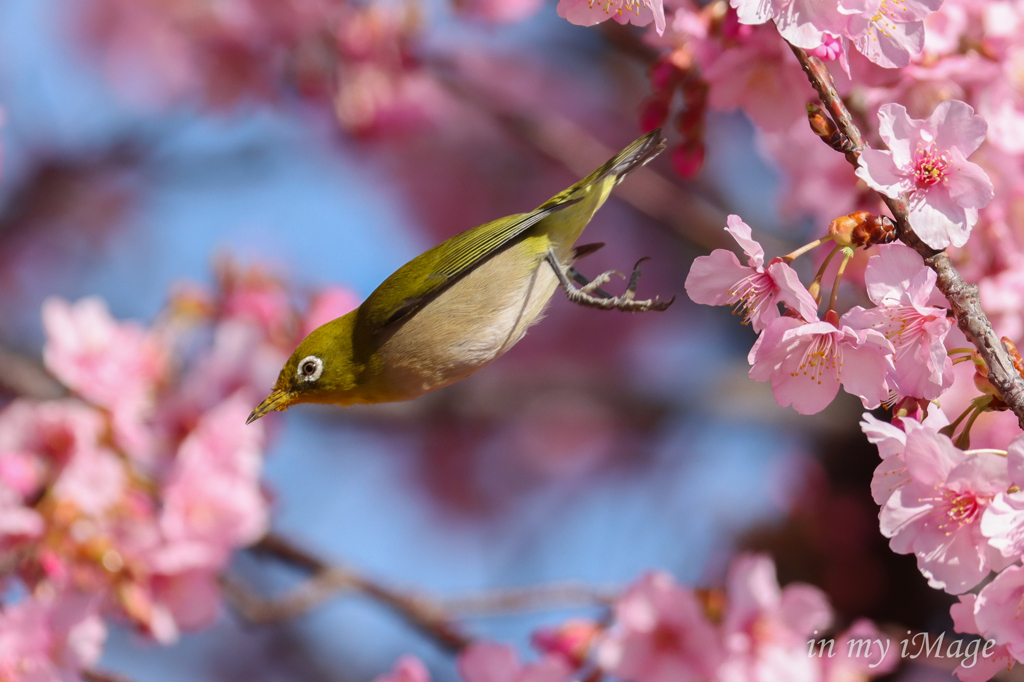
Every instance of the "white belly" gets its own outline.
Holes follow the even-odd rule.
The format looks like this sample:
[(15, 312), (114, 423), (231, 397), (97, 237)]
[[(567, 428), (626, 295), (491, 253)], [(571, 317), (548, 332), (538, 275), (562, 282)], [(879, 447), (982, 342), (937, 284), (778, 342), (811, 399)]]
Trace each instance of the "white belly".
[[(382, 344), (380, 351), (386, 368), (385, 384), (402, 392), (402, 399), (410, 399), (455, 382), (482, 368), (505, 352), (521, 339), (529, 326), (539, 320), (542, 312), (558, 285), (558, 280), (548, 262), (539, 258), (534, 269), (522, 272), (523, 251), (532, 248), (527, 242), (521, 242), (498, 254), (472, 271), (415, 314)], [(520, 264), (519, 268), (509, 267), (512, 262)], [(431, 338), (431, 343), (422, 343), (423, 338)]]

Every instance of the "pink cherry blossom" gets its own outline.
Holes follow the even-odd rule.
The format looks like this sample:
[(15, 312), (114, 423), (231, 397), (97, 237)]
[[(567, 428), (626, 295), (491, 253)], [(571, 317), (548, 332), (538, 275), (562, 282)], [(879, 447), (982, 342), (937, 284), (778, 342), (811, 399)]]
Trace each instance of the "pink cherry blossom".
[[(1020, 559), (1024, 553), (1024, 492), (1008, 493), (1004, 490), (999, 492), (985, 510), (981, 522), (982, 533), (989, 538), (989, 543), (1004, 556), (1015, 561)], [(1019, 488), (1024, 484), (1024, 436), (1020, 436), (1011, 442), (1007, 448), (1007, 465), (1010, 482)]]
[(879, 254), (870, 258), (865, 273), (868, 296), (877, 307), (866, 310), (857, 306), (843, 317), (853, 329), (874, 329), (883, 333), (895, 348), (894, 357), (893, 387), (899, 394), (932, 400), (937, 398), (951, 386), (953, 379), (953, 366), (943, 343), (953, 323), (944, 309), (927, 306), (935, 290), (936, 273), (924, 265), (922, 257), (914, 250), (899, 243), (880, 246)]
[(416, 656), (406, 655), (398, 659), (390, 672), (376, 677), (373, 682), (431, 682), (431, 677), (425, 665)]
[(93, 596), (74, 593), (61, 593), (40, 597), (27, 597), (12, 605), (5, 605), (0, 611), (0, 678), (14, 682), (46, 682), (52, 680), (78, 680), (81, 669), (94, 666), (99, 660), (106, 637), (106, 628), (98, 613), (99, 600)]
[(906, 193), (912, 227), (925, 243), (936, 249), (964, 245), (978, 217), (978, 210), (987, 205), (993, 196), (993, 186), (983, 169), (965, 159), (984, 141), (987, 123), (969, 105), (955, 100), (940, 103), (928, 119), (910, 119), (903, 105), (886, 103), (879, 110), (880, 133), (890, 151), (866, 149), (861, 154), (857, 175), (874, 189), (892, 198), (899, 198)]
[(537, 650), (546, 654), (554, 654), (562, 656), (572, 665), (578, 667), (582, 665), (595, 638), (602, 631), (602, 627), (594, 621), (583, 619), (569, 619), (556, 628), (541, 628), (534, 631), (531, 635), (531, 645)]
[(793, 122), (806, 116), (805, 104), (813, 93), (793, 53), (780, 38), (774, 27), (757, 27), (735, 45), (723, 50), (702, 49), (697, 55), (708, 87), (708, 107), (715, 111), (728, 111), (740, 108), (759, 126), (770, 131), (786, 130)]
[(114, 320), (102, 298), (85, 298), (73, 305), (59, 298), (48, 298), (43, 305), (43, 322), (48, 337), (43, 356), (48, 368), (66, 385), (79, 396), (112, 412), (115, 436), (136, 459), (147, 460), (152, 456), (148, 432), (142, 424), (151, 416), (156, 388), (165, 376), (167, 369), (166, 352), (155, 335), (148, 333), (138, 324)]
[(259, 486), (260, 456), (264, 430), (244, 425), (251, 401), (241, 394), (236, 394), (217, 407), (207, 412), (189, 436), (182, 442), (163, 493), (164, 504), (159, 524), (170, 544), (158, 554), (157, 563), (162, 571), (170, 572), (197, 565), (215, 566), (224, 561), (230, 550), (252, 543), (265, 533), (268, 523), (267, 503)]
[(858, 208), (861, 194), (856, 177), (851, 173), (849, 164), (844, 157), (825, 145), (808, 127), (805, 116), (793, 119), (793, 124), (783, 130), (769, 131), (758, 129), (758, 150), (778, 168), (780, 176), (779, 213), (788, 219), (808, 216), (825, 225), (835, 216), (848, 214)]
[(568, 682), (573, 670), (560, 655), (546, 656), (534, 664), (522, 665), (513, 649), (506, 645), (485, 641), (474, 641), (460, 655), (457, 662), (458, 671), (464, 682)]
[(1008, 653), (1019, 661), (1024, 659), (1024, 630), (1021, 626), (1021, 606), (1024, 601), (1024, 566), (1014, 565), (1005, 569), (990, 583), (979, 592), (974, 607), (974, 616), (977, 628), (984, 637), (993, 639), (998, 645), (1005, 645)]
[(71, 502), (84, 514), (92, 516), (100, 516), (120, 500), (125, 491), (127, 482), (127, 473), (123, 462), (112, 452), (103, 448), (78, 451), (59, 475), (53, 486), (52, 490), (56, 499)]
[(611, 18), (621, 24), (631, 23), (640, 26), (645, 26), (653, 21), (659, 35), (664, 33), (666, 22), (664, 9), (662, 0), (559, 0), (556, 10), (558, 15), (573, 24), (583, 26), (592, 26)]
[(889, 394), (887, 379), (891, 364), (892, 344), (879, 332), (872, 329), (855, 329), (846, 324), (845, 317), (838, 321), (838, 326), (826, 321), (811, 322), (793, 317), (779, 317), (767, 327), (747, 357), (752, 366), (748, 376), (757, 381), (770, 381), (776, 402), (783, 407), (791, 405), (799, 414), (814, 414), (824, 409), (836, 397), (840, 384), (849, 393), (859, 396), (867, 409), (875, 409)]
[(722, 682), (816, 682), (821, 679), (820, 659), (807, 656), (807, 641), (817, 631), (824, 631), (832, 620), (832, 612), (824, 593), (811, 585), (794, 583), (781, 590), (777, 580), (774, 563), (769, 557), (761, 555), (745, 555), (734, 560), (729, 572), (727, 585), (728, 601), (722, 625), (727, 656), (716, 679)]
[(736, 7), (741, 22), (748, 24), (760, 24), (773, 19), (783, 38), (794, 45), (810, 50), (850, 39), (860, 52), (873, 62), (887, 68), (908, 66), (911, 56), (921, 52), (925, 34), (923, 20), (940, 6), (940, 0), (732, 0), (731, 5)]
[[(1000, 644), (990, 649), (988, 656), (969, 657), (961, 662), (954, 672), (962, 682), (987, 682), (999, 671), (1009, 669), (1016, 663), (1016, 659), (1010, 654), (1005, 644)], [(954, 625), (954, 629), (958, 632), (968, 634), (984, 634), (977, 624), (975, 613), (977, 605), (978, 595), (970, 594), (959, 595), (959, 602), (951, 606), (950, 612)]]
[(906, 67), (910, 62), (910, 56), (919, 54), (924, 47), (925, 33), (924, 19), (939, 8), (943, 0), (843, 0), (846, 8), (859, 10), (850, 16), (845, 35), (851, 39), (858, 51), (876, 64), (888, 68)]
[(751, 228), (736, 215), (729, 215), (725, 229), (735, 238), (747, 256), (747, 265), (742, 265), (733, 252), (718, 248), (710, 255), (696, 258), (685, 281), (686, 292), (694, 302), (709, 305), (733, 305), (744, 314), (744, 321), (749, 322), (754, 330), (760, 332), (779, 316), (778, 303), (783, 303), (806, 317), (815, 318), (817, 305), (812, 296), (800, 282), (799, 277), (789, 265), (779, 260), (772, 261), (765, 268), (763, 248), (752, 237)]
[(86, 399), (104, 407), (111, 407), (128, 395), (149, 389), (160, 379), (165, 369), (164, 355), (154, 339), (136, 324), (119, 322), (112, 317), (104, 301), (96, 296), (71, 304), (59, 298), (48, 298), (43, 305), (43, 322), (48, 337), (43, 356), (48, 368), (68, 387)]
[[(887, 635), (879, 631), (873, 622), (867, 619), (859, 619), (835, 639), (834, 657), (822, 657), (824, 682), (848, 682), (852, 680), (863, 680), (891, 673), (899, 664), (900, 655)], [(851, 655), (851, 641), (866, 641), (870, 643), (854, 653), (859, 655)]]
[(602, 668), (625, 682), (686, 682), (710, 679), (725, 656), (718, 634), (703, 612), (702, 606), (692, 591), (677, 584), (668, 573), (649, 573), (635, 583), (616, 603), (615, 612), (617, 626), (599, 646), (597, 657)]
[(949, 437), (922, 426), (907, 433), (906, 448), (903, 456), (910, 478), (904, 485), (894, 490), (883, 507), (880, 516), (881, 531), (890, 541), (891, 550), (901, 554), (915, 553), (919, 568), (934, 588), (957, 594), (974, 587), (994, 568), (999, 568), (1007, 563), (989, 544), (981, 529), (982, 515), (994, 497), (1010, 487), (1006, 458), (986, 452), (968, 455), (953, 445)]
[(941, 409), (932, 405), (926, 418), (921, 422), (911, 418), (900, 419), (902, 427), (880, 421), (867, 412), (862, 415), (861, 428), (869, 442), (877, 446), (882, 461), (875, 469), (871, 484), (872, 497), (879, 506), (883, 506), (895, 490), (909, 481), (910, 477), (903, 455), (906, 447), (906, 434), (922, 427), (938, 430), (947, 425), (948, 421)]

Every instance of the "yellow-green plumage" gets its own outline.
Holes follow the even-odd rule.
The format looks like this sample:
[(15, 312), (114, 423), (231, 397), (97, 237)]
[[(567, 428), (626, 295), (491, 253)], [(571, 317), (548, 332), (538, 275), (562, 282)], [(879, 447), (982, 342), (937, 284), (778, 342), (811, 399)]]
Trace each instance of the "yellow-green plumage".
[[(598, 170), (529, 213), (513, 215), (464, 231), (417, 257), (386, 279), (357, 309), (318, 328), (303, 340), (282, 369), (273, 393), (252, 414), (250, 421), (271, 410), (302, 402), (333, 403), (343, 405), (407, 400), (463, 379), (507, 351), (539, 317), (559, 282), (545, 258), (551, 249), (564, 267), (571, 265), (575, 257), (573, 244), (621, 178), (656, 155), (665, 146), (658, 130), (639, 138)], [(311, 357), (323, 367), (314, 381), (302, 372)]]

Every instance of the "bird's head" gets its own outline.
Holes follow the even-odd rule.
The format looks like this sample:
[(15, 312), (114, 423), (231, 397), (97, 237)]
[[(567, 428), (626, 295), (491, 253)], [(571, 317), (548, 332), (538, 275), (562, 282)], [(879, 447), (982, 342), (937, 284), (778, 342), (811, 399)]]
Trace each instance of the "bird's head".
[(358, 401), (354, 399), (358, 369), (353, 359), (352, 331), (355, 321), (356, 310), (314, 329), (298, 346), (284, 365), (272, 391), (253, 411), (247, 419), (247, 425), (272, 411), (283, 411), (293, 404), (304, 403), (322, 403), (351, 404)]

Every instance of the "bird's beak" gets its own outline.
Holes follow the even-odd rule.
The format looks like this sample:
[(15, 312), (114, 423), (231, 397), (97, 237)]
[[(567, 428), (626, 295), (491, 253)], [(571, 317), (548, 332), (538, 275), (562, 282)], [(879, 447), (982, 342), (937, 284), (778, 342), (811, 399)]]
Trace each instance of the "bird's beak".
[(246, 424), (248, 425), (272, 411), (279, 411), (285, 409), (292, 403), (292, 392), (276, 389), (272, 393), (265, 398), (252, 412), (247, 419)]

